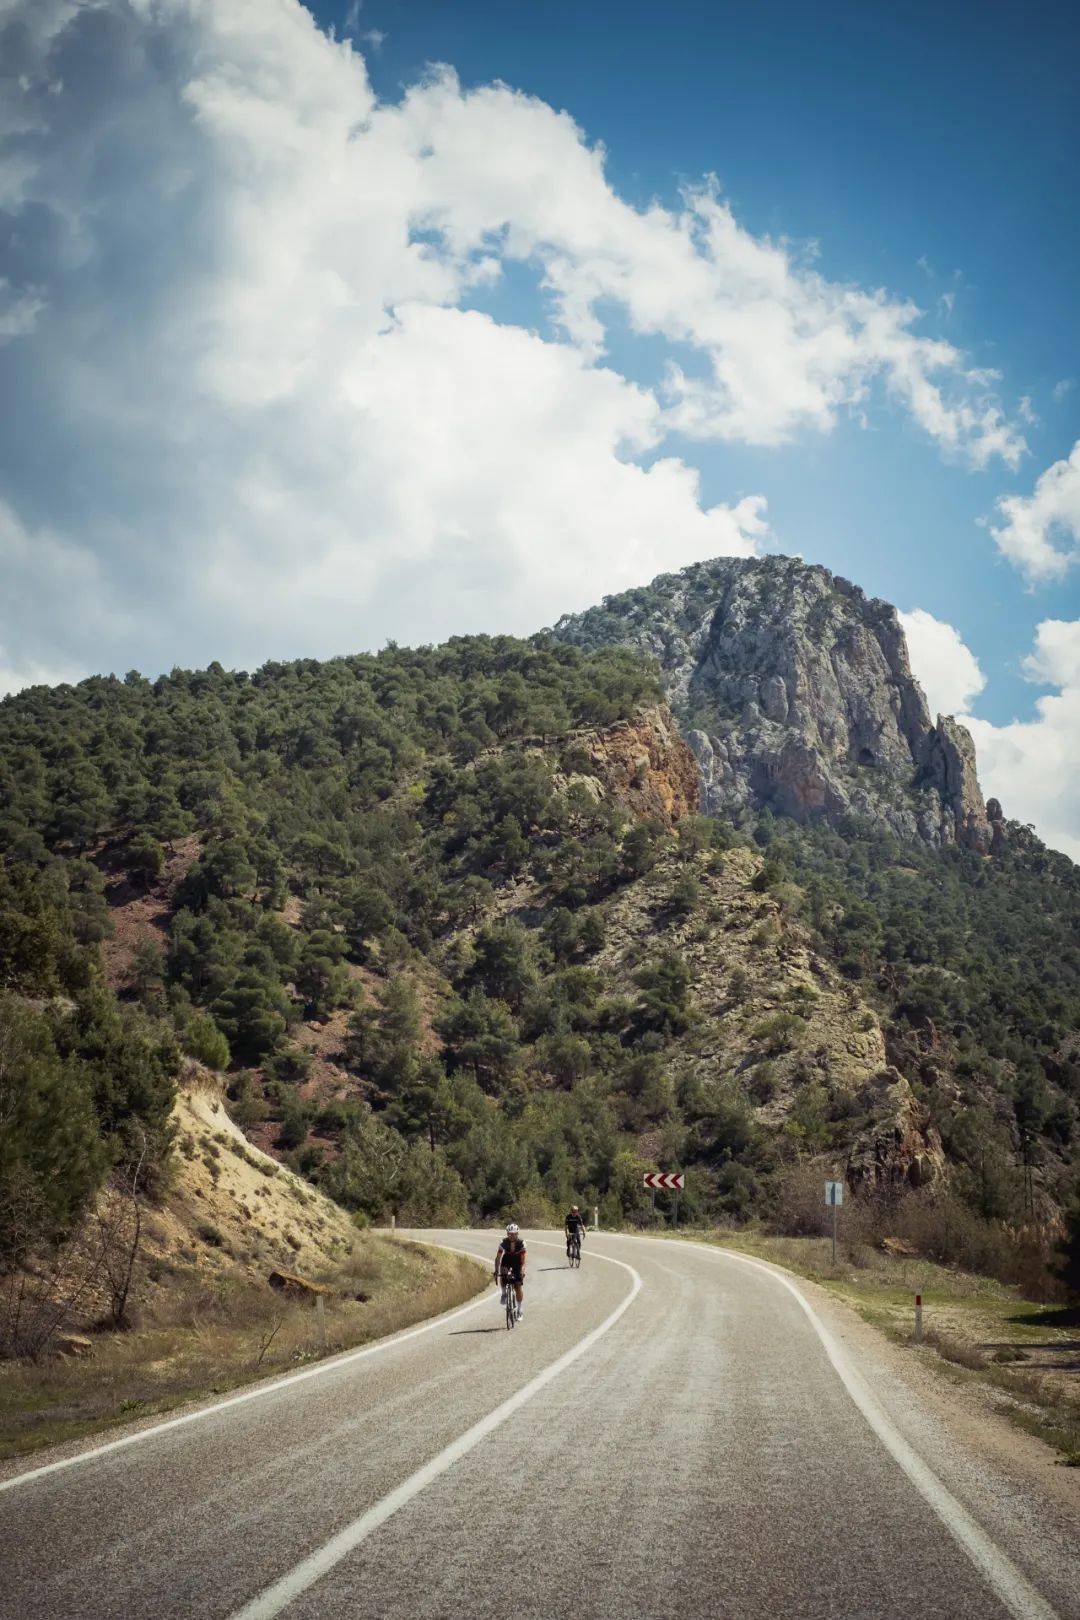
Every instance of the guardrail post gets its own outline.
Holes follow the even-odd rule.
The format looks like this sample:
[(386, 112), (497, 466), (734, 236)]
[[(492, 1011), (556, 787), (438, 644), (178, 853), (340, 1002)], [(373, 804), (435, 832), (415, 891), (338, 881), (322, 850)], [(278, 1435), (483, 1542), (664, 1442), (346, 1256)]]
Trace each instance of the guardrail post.
[(923, 1343), (923, 1337), (922, 1304), (921, 1298), (921, 1294), (915, 1294), (915, 1329), (914, 1338), (916, 1343)]

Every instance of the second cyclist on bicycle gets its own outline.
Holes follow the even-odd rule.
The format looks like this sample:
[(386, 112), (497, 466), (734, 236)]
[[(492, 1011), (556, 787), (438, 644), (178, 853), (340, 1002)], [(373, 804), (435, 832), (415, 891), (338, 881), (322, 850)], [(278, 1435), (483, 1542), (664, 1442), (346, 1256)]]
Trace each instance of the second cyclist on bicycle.
[(573, 1260), (576, 1254), (579, 1259), (585, 1230), (585, 1222), (578, 1205), (574, 1204), (565, 1219), (566, 1250), (568, 1259)]

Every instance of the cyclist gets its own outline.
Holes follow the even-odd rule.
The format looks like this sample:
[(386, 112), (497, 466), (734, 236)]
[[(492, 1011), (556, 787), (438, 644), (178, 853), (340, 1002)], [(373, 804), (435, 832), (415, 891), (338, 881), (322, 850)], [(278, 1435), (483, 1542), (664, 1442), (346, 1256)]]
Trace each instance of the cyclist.
[(517, 1304), (517, 1317), (519, 1321), (523, 1318), (523, 1288), (526, 1268), (527, 1250), (516, 1223), (507, 1224), (505, 1235), (496, 1254), (494, 1270), (495, 1282), (503, 1289), (513, 1286)]
[(580, 1252), (585, 1230), (585, 1222), (578, 1205), (574, 1204), (564, 1221), (568, 1259), (571, 1255), (571, 1239), (576, 1238)]

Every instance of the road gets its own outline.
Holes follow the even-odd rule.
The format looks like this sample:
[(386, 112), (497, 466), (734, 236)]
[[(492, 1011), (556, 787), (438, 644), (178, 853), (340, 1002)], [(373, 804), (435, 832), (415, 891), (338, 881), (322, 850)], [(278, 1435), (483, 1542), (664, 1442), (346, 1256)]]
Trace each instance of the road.
[[(557, 1234), (531, 1233), (526, 1321), (507, 1333), (496, 1293), (365, 1354), (353, 1354), (115, 1443), (104, 1436), (0, 1480), (0, 1614), (7, 1620), (191, 1620), (196, 1617), (380, 1620), (609, 1620), (669, 1615), (761, 1620), (911, 1620), (1054, 1620), (1080, 1618), (1080, 1551), (1064, 1518), (1041, 1514), (1016, 1482), (956, 1448), (934, 1413), (881, 1369), (861, 1337), (773, 1270), (699, 1245), (591, 1234), (580, 1271), (567, 1270)], [(497, 1240), (491, 1233), (428, 1233), (429, 1237), (490, 1259)]]

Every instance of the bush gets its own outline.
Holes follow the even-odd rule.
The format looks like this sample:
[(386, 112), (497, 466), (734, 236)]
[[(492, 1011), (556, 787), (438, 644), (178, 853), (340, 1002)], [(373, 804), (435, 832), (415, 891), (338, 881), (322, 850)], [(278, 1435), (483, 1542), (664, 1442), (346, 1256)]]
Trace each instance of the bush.
[(769, 1055), (777, 1055), (794, 1049), (806, 1028), (804, 1020), (793, 1012), (781, 1011), (751, 1029), (751, 1039), (758, 1043)]
[(767, 1060), (756, 1065), (749, 1078), (748, 1089), (751, 1097), (760, 1107), (772, 1100), (777, 1091), (776, 1066), (774, 1062)]
[(797, 1237), (821, 1235), (825, 1230), (828, 1214), (824, 1204), (824, 1182), (831, 1173), (823, 1161), (804, 1161), (788, 1168), (776, 1175), (770, 1184), (769, 1222), (780, 1235)]
[(681, 958), (672, 951), (665, 951), (638, 972), (634, 979), (641, 993), (637, 1004), (636, 1017), (639, 1028), (669, 1035), (678, 1035), (688, 1028), (693, 1018), (689, 999), (690, 973)]
[(684, 871), (677, 876), (667, 895), (664, 909), (672, 918), (681, 919), (690, 915), (700, 906), (702, 895), (701, 883), (692, 872)]
[(0, 1258), (20, 1258), (40, 1241), (55, 1239), (69, 1230), (104, 1177), (107, 1157), (93, 1103), (91, 1078), (79, 1064), (60, 1061), (47, 1020), (12, 997), (0, 997), (0, 1202)]
[(183, 1025), (180, 1036), (182, 1048), (198, 1062), (210, 1069), (225, 1070), (229, 1066), (230, 1054), (227, 1040), (210, 1015), (196, 1012), (189, 1017)]
[(124, 867), (133, 881), (146, 890), (163, 871), (165, 859), (164, 852), (159, 843), (147, 833), (141, 833), (132, 838), (125, 847), (122, 856)]
[(1021, 1288), (1028, 1297), (1039, 1299), (1057, 1298), (1050, 1246), (1044, 1234), (1033, 1229), (1013, 1229), (998, 1221), (988, 1220), (946, 1189), (931, 1188), (907, 1194), (898, 1202), (893, 1217), (894, 1234), (911, 1244), (919, 1253), (942, 1264), (992, 1277)]

